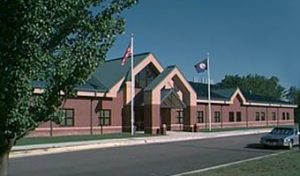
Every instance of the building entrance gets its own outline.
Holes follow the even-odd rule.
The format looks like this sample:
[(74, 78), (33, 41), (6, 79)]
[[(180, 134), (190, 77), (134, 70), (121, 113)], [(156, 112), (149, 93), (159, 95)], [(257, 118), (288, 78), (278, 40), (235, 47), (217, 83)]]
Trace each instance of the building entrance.
[(138, 108), (135, 112), (135, 121), (136, 131), (144, 131), (144, 108)]

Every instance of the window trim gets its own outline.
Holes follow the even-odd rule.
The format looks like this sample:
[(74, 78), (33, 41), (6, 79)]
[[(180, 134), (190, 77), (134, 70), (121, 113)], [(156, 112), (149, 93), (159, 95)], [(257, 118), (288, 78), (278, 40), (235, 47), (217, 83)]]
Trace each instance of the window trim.
[(260, 112), (256, 112), (255, 121), (260, 121)]
[(272, 112), (272, 119), (274, 122), (277, 118), (277, 116), (276, 112)]
[[(73, 108), (63, 108), (60, 110), (64, 111), (64, 118), (62, 122), (60, 122), (59, 126), (64, 127), (74, 127), (75, 125), (75, 109)], [(67, 111), (68, 111), (71, 110), (72, 112), (72, 117), (67, 117)], [(68, 125), (67, 121), (69, 120), (67, 119), (72, 119), (72, 124), (70, 125)]]
[(260, 115), (261, 121), (266, 121), (266, 113), (265, 112), (261, 112)]
[[(230, 111), (229, 114), (229, 120), (228, 118), (229, 122), (235, 122), (235, 113), (232, 111)], [(232, 115), (234, 116), (231, 116)]]
[(221, 112), (219, 111), (214, 111), (214, 117), (215, 123), (220, 123), (221, 121)]
[[(177, 118), (176, 116), (177, 120), (177, 124), (183, 124), (183, 117), (184, 119), (183, 114), (183, 110), (178, 110), (177, 113)], [(181, 115), (182, 115), (182, 116), (181, 117)]]
[[(98, 111), (99, 115), (98, 118), (99, 122), (99, 126), (111, 126), (112, 118), (112, 113), (111, 109), (99, 109)], [(105, 112), (107, 111), (109, 112), (109, 116), (107, 117), (104, 115), (104, 117), (101, 116), (101, 112), (103, 112), (103, 114), (106, 114)], [(110, 123), (106, 124), (104, 123), (106, 122), (105, 119), (107, 119), (108, 118), (109, 121), (108, 122)]]
[[(237, 111), (236, 114), (236, 122), (241, 122), (242, 120), (242, 112), (241, 111)], [(239, 113), (239, 117), (238, 115)]]
[(282, 120), (286, 120), (286, 113), (284, 112), (282, 112)]
[[(204, 111), (197, 111), (197, 123), (204, 123)], [(201, 114), (201, 115), (200, 116), (200, 114)], [(200, 121), (200, 119), (201, 119), (201, 120)]]

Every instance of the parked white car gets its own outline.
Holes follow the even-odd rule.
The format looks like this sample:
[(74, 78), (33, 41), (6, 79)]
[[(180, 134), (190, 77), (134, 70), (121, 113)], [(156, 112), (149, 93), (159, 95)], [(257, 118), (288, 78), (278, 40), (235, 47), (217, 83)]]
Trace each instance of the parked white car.
[(292, 146), (299, 145), (299, 133), (298, 128), (294, 127), (275, 127), (271, 132), (261, 138), (260, 143), (264, 145), (266, 147), (276, 146), (277, 147), (287, 147), (290, 149), (294, 147)]

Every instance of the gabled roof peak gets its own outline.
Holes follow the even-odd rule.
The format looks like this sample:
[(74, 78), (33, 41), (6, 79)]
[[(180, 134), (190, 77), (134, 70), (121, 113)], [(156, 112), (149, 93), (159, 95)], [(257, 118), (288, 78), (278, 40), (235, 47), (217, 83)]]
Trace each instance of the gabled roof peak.
[(170, 65), (165, 68), (177, 68), (177, 66), (175, 65)]
[[(144, 52), (142, 53), (134, 54), (134, 57), (142, 56), (146, 56), (152, 54), (151, 52)], [(107, 60), (104, 62), (106, 63), (114, 61), (123, 59), (123, 57), (120, 57), (118, 58)]]

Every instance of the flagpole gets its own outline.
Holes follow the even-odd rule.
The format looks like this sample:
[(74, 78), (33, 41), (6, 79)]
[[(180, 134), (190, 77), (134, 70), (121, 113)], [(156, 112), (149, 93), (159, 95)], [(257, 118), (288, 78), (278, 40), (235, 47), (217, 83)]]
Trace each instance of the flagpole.
[(208, 111), (209, 115), (209, 130), (210, 132), (212, 127), (212, 123), (211, 120), (212, 122), (211, 115), (212, 115), (211, 112), (211, 92), (210, 88), (211, 90), (210, 83), (211, 85), (210, 80), (210, 66), (209, 57), (209, 53), (207, 53), (207, 69), (208, 73), (207, 71), (208, 79), (208, 109), (209, 113)]
[(135, 86), (135, 76), (133, 72), (133, 67), (134, 59), (133, 61), (134, 56), (132, 55), (134, 55), (133, 44), (133, 39), (134, 35), (132, 32), (131, 39), (131, 47), (130, 45), (131, 49), (131, 136), (134, 136), (134, 102)]

